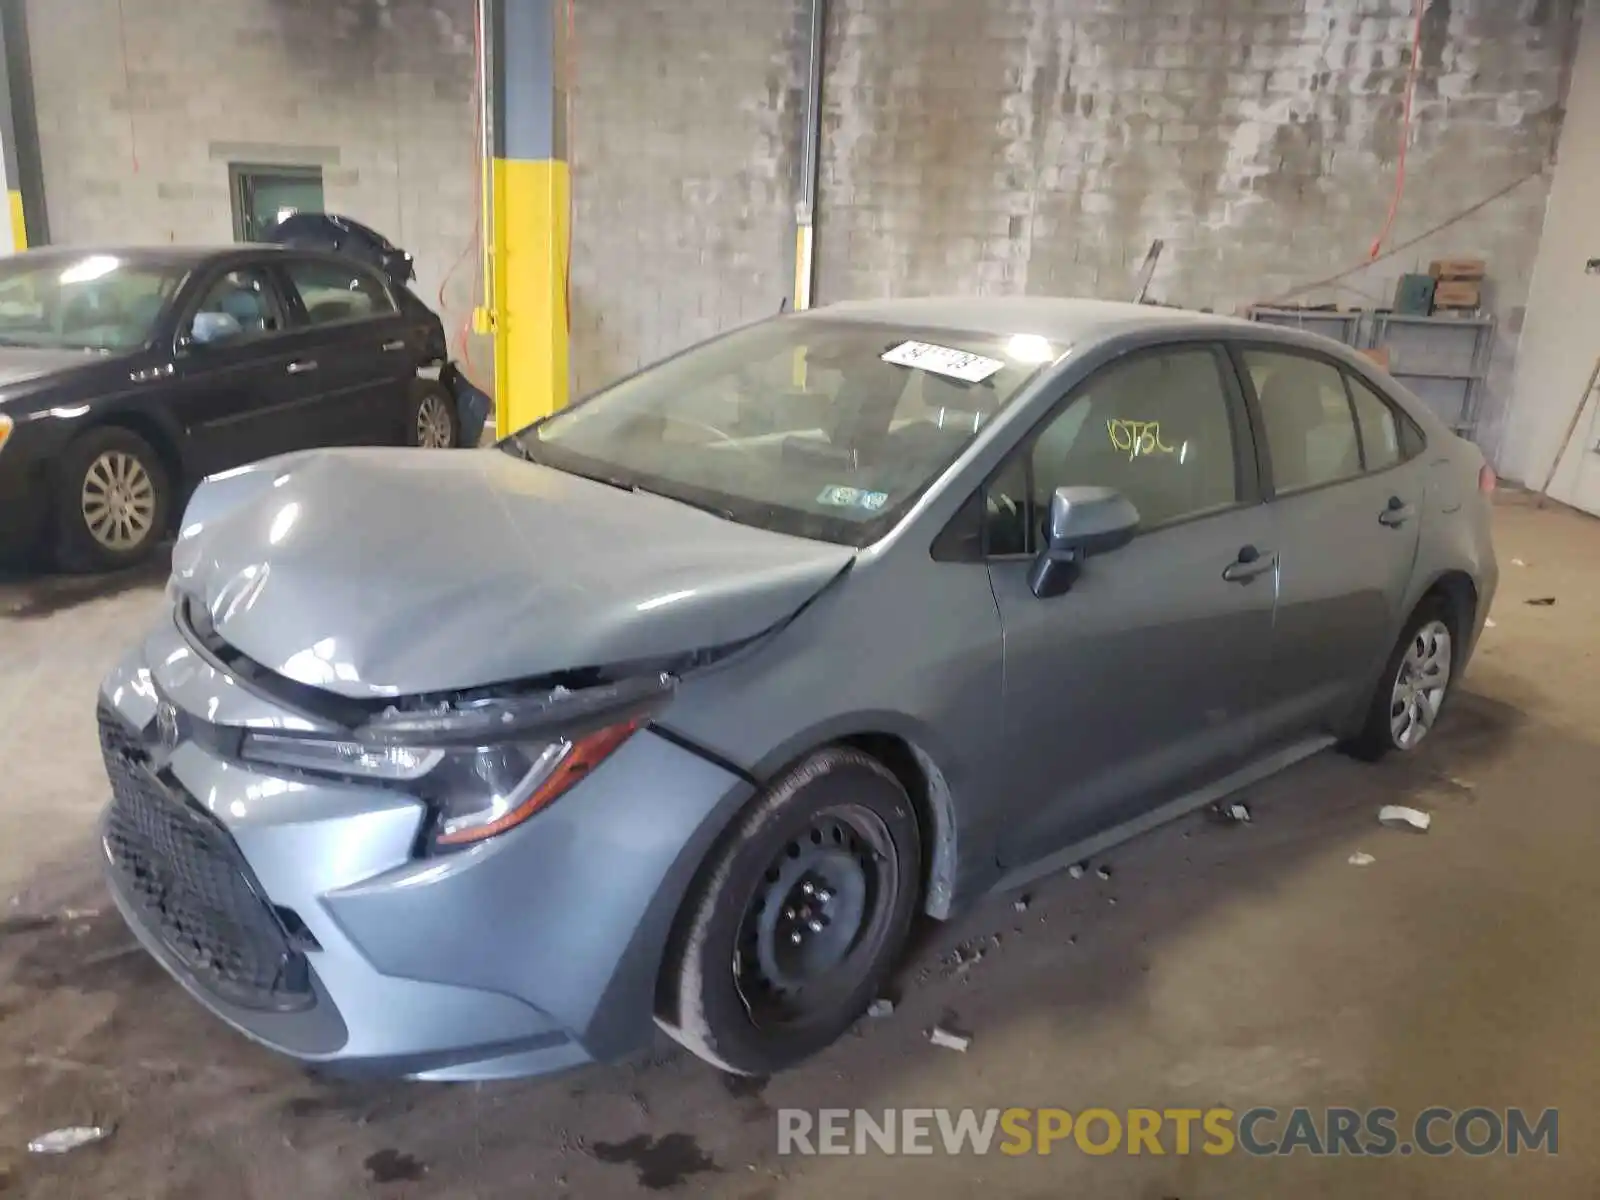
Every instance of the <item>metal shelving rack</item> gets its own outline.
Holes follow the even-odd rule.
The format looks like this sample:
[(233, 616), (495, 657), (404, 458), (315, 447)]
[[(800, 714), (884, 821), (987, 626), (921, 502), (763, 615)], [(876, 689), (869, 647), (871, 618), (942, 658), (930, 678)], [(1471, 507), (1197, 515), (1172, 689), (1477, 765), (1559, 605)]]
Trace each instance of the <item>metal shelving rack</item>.
[(1389, 350), (1389, 373), (1408, 387), (1458, 433), (1469, 438), (1474, 436), (1496, 330), (1493, 316), (1427, 317), (1377, 312), (1370, 317), (1370, 346)]

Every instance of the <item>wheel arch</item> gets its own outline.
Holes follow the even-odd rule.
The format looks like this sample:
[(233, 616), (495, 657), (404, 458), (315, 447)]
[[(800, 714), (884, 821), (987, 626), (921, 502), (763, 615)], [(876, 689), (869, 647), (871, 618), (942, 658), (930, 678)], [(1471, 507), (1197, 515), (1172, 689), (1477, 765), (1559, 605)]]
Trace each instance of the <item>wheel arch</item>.
[(1453, 633), (1459, 642), (1469, 642), (1475, 629), (1479, 598), (1476, 585), (1468, 573), (1458, 569), (1448, 569), (1438, 573), (1421, 593), (1412, 613), (1422, 604), (1432, 601), (1443, 603), (1452, 619)]
[(917, 818), (923, 851), (920, 907), (928, 915), (943, 921), (952, 911), (960, 845), (956, 805), (945, 767), (948, 758), (931, 728), (901, 712), (873, 711), (840, 715), (788, 738), (760, 761), (749, 773), (760, 791), (804, 758), (831, 745), (845, 745), (863, 751), (884, 765), (908, 793)]
[(836, 720), (792, 737), (744, 774), (752, 789), (742, 801), (717, 814), (717, 824), (677, 901), (667, 942), (656, 966), (655, 1000), (657, 1013), (674, 1020), (666, 993), (669, 973), (682, 947), (686, 918), (695, 897), (739, 823), (740, 816), (765, 795), (769, 785), (807, 757), (833, 746), (847, 746), (869, 755), (884, 766), (908, 793), (916, 816), (923, 857), (918, 908), (924, 914), (943, 921), (952, 913), (958, 854), (958, 831), (952, 794), (944, 772), (923, 738), (896, 714), (872, 714)]

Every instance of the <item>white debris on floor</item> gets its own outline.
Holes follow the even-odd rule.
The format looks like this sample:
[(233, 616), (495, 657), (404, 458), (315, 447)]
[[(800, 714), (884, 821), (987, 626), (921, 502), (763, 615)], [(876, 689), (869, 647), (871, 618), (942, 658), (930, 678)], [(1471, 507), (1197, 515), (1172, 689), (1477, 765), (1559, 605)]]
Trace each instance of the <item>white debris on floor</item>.
[(1431, 815), (1415, 808), (1399, 805), (1386, 805), (1380, 809), (1378, 816), (1379, 822), (1389, 828), (1408, 829), (1418, 832), (1426, 832), (1431, 824)]

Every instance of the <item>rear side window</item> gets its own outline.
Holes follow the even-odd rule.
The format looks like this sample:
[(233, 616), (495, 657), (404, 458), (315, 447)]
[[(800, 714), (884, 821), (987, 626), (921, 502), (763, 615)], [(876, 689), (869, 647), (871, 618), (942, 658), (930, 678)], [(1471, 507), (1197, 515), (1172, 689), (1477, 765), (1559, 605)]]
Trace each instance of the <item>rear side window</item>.
[(319, 261), (297, 261), (286, 264), (286, 272), (312, 325), (330, 324), (394, 313), (395, 306), (387, 291), (377, 279), (358, 266)]
[(1259, 402), (1275, 491), (1280, 495), (1360, 475), (1362, 468), (1355, 421), (1340, 370), (1325, 362), (1294, 353), (1246, 349), (1242, 355)]
[(1347, 375), (1347, 380), (1360, 434), (1365, 468), (1369, 471), (1380, 471), (1397, 464), (1405, 457), (1402, 446), (1399, 421), (1393, 409), (1357, 378)]

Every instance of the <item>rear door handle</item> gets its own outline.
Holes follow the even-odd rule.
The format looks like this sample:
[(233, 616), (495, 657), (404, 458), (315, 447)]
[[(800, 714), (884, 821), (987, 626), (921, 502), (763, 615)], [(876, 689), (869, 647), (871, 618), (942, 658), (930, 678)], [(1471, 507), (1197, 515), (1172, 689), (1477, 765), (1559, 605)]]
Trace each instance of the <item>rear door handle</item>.
[(1391, 528), (1398, 528), (1415, 515), (1416, 510), (1414, 505), (1405, 502), (1398, 497), (1391, 497), (1386, 508), (1378, 518), (1381, 524)]
[(1262, 554), (1253, 544), (1241, 548), (1237, 560), (1224, 569), (1222, 576), (1227, 582), (1248, 583), (1275, 568), (1277, 557), (1275, 553)]
[(406, 345), (406, 340), (402, 338), (385, 342), (382, 346), (382, 350), (386, 352), (392, 352), (404, 349)]
[(297, 360), (289, 364), (287, 368), (287, 372), (292, 375), (300, 374), (315, 370), (319, 364), (314, 360)]

